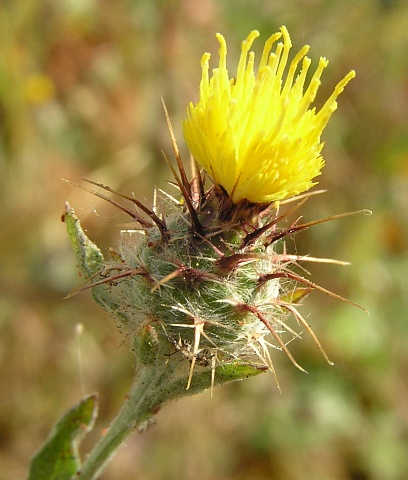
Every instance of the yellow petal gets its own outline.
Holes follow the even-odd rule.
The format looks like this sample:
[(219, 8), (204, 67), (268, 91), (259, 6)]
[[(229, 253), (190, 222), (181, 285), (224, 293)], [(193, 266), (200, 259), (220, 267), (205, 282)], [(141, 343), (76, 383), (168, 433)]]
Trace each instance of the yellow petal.
[[(210, 53), (204, 54), (201, 61), (202, 71), (199, 100), (197, 104), (190, 103), (187, 112), (187, 117), (183, 122), (183, 132), (187, 145), (197, 161), (218, 186), (223, 187), (235, 204), (244, 199), (256, 203), (265, 203), (283, 199), (302, 193), (312, 187), (324, 164), (321, 152), (323, 145), (320, 139), (323, 130), (337, 106), (336, 99), (356, 73), (352, 71), (339, 82), (333, 93), (319, 111), (311, 107), (320, 85), (320, 78), (329, 61), (322, 57), (307, 87), (304, 80), (312, 61), (306, 56), (309, 46), (304, 46), (289, 64), (289, 54), (292, 46), (289, 34), (285, 27), (281, 27), (280, 31), (271, 36), (266, 42), (257, 72), (255, 69), (255, 54), (249, 50), (260, 32), (252, 31), (242, 44), (240, 57), (235, 77), (230, 78), (227, 68), (227, 46), (223, 35), (216, 34), (219, 44), (219, 64), (209, 76)], [(280, 38), (284, 41), (276, 44)]]

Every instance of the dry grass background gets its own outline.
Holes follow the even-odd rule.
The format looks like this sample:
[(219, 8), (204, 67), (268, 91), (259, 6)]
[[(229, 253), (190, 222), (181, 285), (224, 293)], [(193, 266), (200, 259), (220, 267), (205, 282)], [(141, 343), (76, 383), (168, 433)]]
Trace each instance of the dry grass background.
[[(151, 202), (153, 186), (165, 188), (170, 175), (162, 160), (161, 149), (171, 152), (159, 96), (165, 97), (184, 156), (188, 157), (178, 128), (188, 101), (196, 98), (202, 52), (218, 50), (214, 35), (218, 30), (227, 37), (231, 66), (238, 55), (240, 42), (253, 28), (260, 29), (263, 41), (282, 24), (287, 24), (296, 49), (309, 42), (314, 60), (323, 55), (330, 59), (321, 91), (323, 99), (346, 72), (354, 67), (358, 75), (339, 100), (339, 108), (326, 132), (325, 167), (320, 185), (329, 192), (310, 201), (303, 209), (307, 220), (358, 208), (373, 209), (374, 217), (359, 217), (326, 224), (296, 237), (297, 252), (350, 260), (354, 266), (313, 268), (314, 279), (370, 309), (370, 315), (314, 293), (307, 300), (303, 312), (311, 312), (309, 319), (336, 365), (329, 368), (308, 338), (291, 344), (294, 354), (310, 375), (297, 371), (281, 353), (274, 356), (284, 391), (279, 395), (270, 374), (216, 390), (213, 399), (207, 393), (169, 405), (157, 417), (157, 426), (141, 435), (133, 434), (103, 477), (110, 480), (141, 479), (259, 480), (272, 478), (288, 480), (402, 480), (408, 477), (408, 296), (406, 280), (408, 269), (408, 3), (404, 0), (232, 0), (80, 0), (4, 0), (0, 9), (0, 480), (25, 478), (29, 459), (60, 415), (87, 392), (100, 392), (100, 416), (94, 432), (84, 444), (85, 451), (111, 419), (121, 403), (131, 380), (133, 359), (111, 319), (84, 294), (63, 301), (63, 297), (79, 283), (70, 246), (60, 217), (66, 199), (73, 205), (92, 238), (103, 248), (116, 244), (123, 217), (100, 201), (60, 180), (64, 177), (77, 182), (84, 176)], [(85, 332), (77, 339), (74, 325), (82, 322)]]

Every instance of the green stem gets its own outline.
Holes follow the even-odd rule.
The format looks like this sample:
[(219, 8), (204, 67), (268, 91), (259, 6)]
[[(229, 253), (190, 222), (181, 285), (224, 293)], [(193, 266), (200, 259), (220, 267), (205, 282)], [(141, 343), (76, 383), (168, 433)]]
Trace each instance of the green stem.
[(118, 449), (121, 445), (126, 437), (138, 427), (141, 428), (154, 414), (158, 409), (163, 401), (161, 397), (162, 389), (158, 387), (163, 380), (163, 376), (168, 376), (167, 368), (159, 369), (156, 367), (143, 366), (139, 372), (137, 372), (132, 384), (129, 395), (127, 399), (122, 406), (118, 414), (111, 424), (106, 434), (101, 438), (82, 464), (81, 471), (73, 478), (83, 480), (95, 480), (102, 472), (110, 462)]

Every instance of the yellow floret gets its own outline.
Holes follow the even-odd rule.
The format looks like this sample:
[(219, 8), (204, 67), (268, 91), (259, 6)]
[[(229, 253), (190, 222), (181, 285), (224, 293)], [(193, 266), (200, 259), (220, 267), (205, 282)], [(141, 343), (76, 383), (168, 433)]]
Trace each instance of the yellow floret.
[[(256, 203), (267, 203), (294, 196), (311, 188), (316, 183), (312, 180), (319, 175), (324, 163), (321, 153), (323, 145), (320, 139), (323, 130), (337, 106), (336, 99), (356, 73), (352, 70), (336, 86), (333, 93), (319, 111), (310, 107), (320, 86), (320, 77), (328, 62), (325, 58), (321, 59), (307, 87), (305, 80), (311, 61), (306, 55), (310, 47), (304, 46), (293, 59), (287, 69), (289, 53), (292, 46), (289, 34), (284, 26), (266, 41), (257, 73), (254, 68), (255, 54), (249, 50), (259, 31), (253, 31), (242, 44), (240, 58), (235, 79), (230, 77), (226, 66), (227, 48), (224, 36), (217, 34), (219, 45), (219, 66), (209, 75), (210, 54), (205, 53), (201, 59), (202, 75), (200, 86), (200, 97), (197, 104), (190, 103), (183, 125), (183, 131), (186, 142), (193, 156), (216, 184), (224, 188), (235, 204), (244, 199)], [(277, 44), (275, 50), (271, 52), (273, 46), (280, 37), (284, 41)], [(300, 63), (300, 71), (295, 78)]]

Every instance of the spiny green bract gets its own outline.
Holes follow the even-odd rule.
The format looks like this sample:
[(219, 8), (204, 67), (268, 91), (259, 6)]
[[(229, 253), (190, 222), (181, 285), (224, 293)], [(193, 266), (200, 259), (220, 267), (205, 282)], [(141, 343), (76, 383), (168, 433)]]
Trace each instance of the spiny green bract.
[(241, 265), (235, 265), (228, 271), (221, 267), (224, 259), (239, 254), (244, 255), (245, 249), (241, 249), (242, 239), (237, 232), (229, 233), (230, 241), (226, 244), (224, 232), (209, 234), (207, 238), (200, 238), (192, 232), (189, 223), (185, 221), (185, 212), (180, 205), (166, 218), (167, 234), (165, 242), (159, 228), (155, 226), (141, 230), (123, 230), (119, 249), (120, 261), (106, 266), (106, 284), (104, 288), (109, 288), (118, 306), (115, 316), (120, 319), (126, 317), (126, 331), (131, 335), (147, 324), (154, 328), (159, 338), (167, 344), (167, 355), (178, 355), (182, 360), (194, 361), (196, 366), (214, 368), (215, 364), (233, 362), (252, 363), (270, 367), (269, 357), (265, 352), (267, 344), (265, 339), (270, 333), (266, 326), (252, 313), (245, 309), (245, 305), (253, 305), (265, 310), (271, 323), (276, 326), (276, 320), (282, 317), (283, 312), (277, 301), (280, 293), (279, 280), (275, 279), (260, 285), (259, 278), (274, 271), (272, 246), (257, 246), (256, 253), (245, 258)]
[[(224, 382), (222, 369), (231, 367), (241, 371), (231, 381), (237, 380), (247, 366), (253, 374), (266, 369), (271, 370), (278, 384), (270, 352), (271, 347), (283, 351), (296, 367), (305, 371), (294, 359), (287, 346), (288, 341), (299, 335), (287, 324), (287, 317), (292, 316), (303, 329), (309, 333), (324, 356), (329, 361), (313, 331), (297, 310), (296, 305), (314, 287), (329, 294), (327, 290), (296, 274), (291, 267), (308, 258), (285, 253), (285, 248), (278, 254), (277, 247), (286, 237), (321, 221), (280, 227), (293, 207), (285, 214), (280, 214), (276, 205), (259, 205), (245, 201), (234, 204), (223, 189), (214, 186), (205, 192), (203, 177), (199, 174), (190, 183), (180, 163), (180, 177), (173, 171), (184, 200), (169, 205), (167, 197), (161, 200), (161, 215), (150, 209), (134, 198), (123, 195), (95, 182), (89, 182), (113, 195), (119, 196), (123, 204), (96, 191), (89, 191), (113, 204), (137, 222), (139, 228), (123, 230), (119, 249), (106, 261), (99, 250), (84, 234), (71, 210), (67, 210), (70, 236), (77, 254), (78, 261), (87, 283), (82, 289), (90, 288), (95, 300), (118, 320), (120, 329), (128, 336), (138, 363), (146, 365), (151, 364), (162, 370), (165, 365), (180, 379), (186, 379), (187, 388), (202, 388), (202, 380), (210, 373), (210, 387)], [(90, 270), (85, 260), (91, 255), (99, 260)]]

